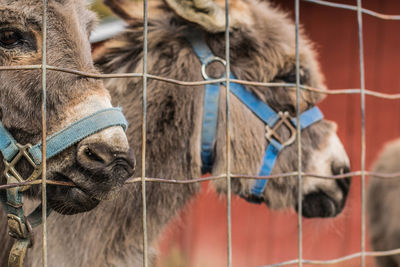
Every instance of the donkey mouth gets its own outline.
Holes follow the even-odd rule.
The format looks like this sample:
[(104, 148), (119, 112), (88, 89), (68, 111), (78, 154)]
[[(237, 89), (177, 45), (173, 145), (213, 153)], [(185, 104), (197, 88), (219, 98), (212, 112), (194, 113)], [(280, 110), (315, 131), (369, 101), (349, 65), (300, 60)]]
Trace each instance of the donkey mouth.
[[(302, 215), (307, 218), (322, 217), (333, 217), (340, 213), (343, 207), (339, 207), (340, 205), (329, 196), (320, 190), (319, 192), (315, 192), (305, 195), (302, 204)], [(296, 209), (298, 212), (298, 205)]]
[[(50, 207), (59, 213), (66, 215), (71, 215), (92, 210), (94, 208), (99, 204), (99, 200), (94, 198), (84, 189), (75, 184), (73, 187), (67, 186), (48, 185), (48, 202)], [(57, 181), (72, 182), (68, 177), (62, 174), (58, 173), (53, 180)]]

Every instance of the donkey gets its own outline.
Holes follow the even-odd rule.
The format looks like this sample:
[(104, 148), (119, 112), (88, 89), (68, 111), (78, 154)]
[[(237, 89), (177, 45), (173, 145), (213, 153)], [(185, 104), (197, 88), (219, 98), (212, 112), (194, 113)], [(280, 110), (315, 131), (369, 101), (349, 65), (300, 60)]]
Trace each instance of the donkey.
[[(55, 214), (49, 218), (48, 233), (48, 260), (50, 265), (65, 266), (141, 266), (143, 249), (142, 240), (142, 204), (140, 184), (128, 184), (117, 199), (112, 202), (102, 202), (95, 210), (76, 216), (62, 216)], [(182, 86), (148, 79), (146, 154), (146, 176), (173, 179), (201, 177), (200, 135), (202, 126), (204, 86)], [(191, 1), (171, 1), (150, 1), (148, 72), (153, 74), (185, 81), (197, 81), (202, 79), (200, 62), (188, 41), (186, 33), (196, 31), (204, 35), (209, 46), (215, 55), (224, 58), (224, 33), (223, 4), (209, 0)], [(294, 25), (287, 15), (267, 2), (260, 2), (253, 0), (231, 0), (231, 71), (240, 79), (268, 82), (295, 82), (295, 46)], [(338, 215), (344, 207), (350, 183), (350, 179), (339, 180), (305, 177), (300, 188), (296, 177), (282, 177), (269, 181), (260, 199), (273, 209), (298, 208), (297, 195), (300, 189), (303, 194), (303, 215), (310, 217), (332, 217)], [(107, 73), (141, 72), (143, 61), (143, 23), (138, 5), (132, 2), (120, 0), (116, 1), (109, 0), (105, 3), (128, 24), (126, 30), (114, 39), (109, 41), (95, 53), (95, 60), (101, 70)], [(265, 125), (233, 95), (231, 101), (231, 158), (232, 174), (258, 175), (267, 143), (265, 137)], [(316, 174), (329, 175), (349, 172), (349, 160), (343, 147), (336, 134), (336, 125), (332, 122), (321, 120), (303, 130), (301, 139), (304, 171)], [(150, 183), (146, 184), (147, 222), (150, 260), (154, 262), (157, 240), (166, 225), (177, 213), (199, 190), (199, 184)], [(141, 139), (142, 95), (142, 82), (137, 79), (111, 79), (104, 82), (111, 93), (114, 103), (122, 106), (131, 125), (127, 132), (129, 142), (136, 151), (140, 151), (141, 144), (135, 141)], [(279, 88), (246, 86), (246, 89), (277, 111), (288, 111), (291, 116), (295, 116), (296, 91), (291, 88)], [(324, 82), (311, 42), (301, 33), (300, 47), (301, 67), (301, 83), (324, 89)], [(222, 85), (220, 92), (217, 130), (211, 174), (217, 175), (225, 172), (225, 128), (226, 122), (224, 89)], [(297, 170), (297, 147), (293, 144), (283, 148), (278, 157), (272, 173), (277, 174)], [(242, 179), (232, 179), (232, 191), (239, 196), (248, 196), (256, 180)], [(303, 90), (301, 110), (307, 111), (325, 96), (313, 92)], [(41, 261), (41, 250), (39, 238), (29, 258), (31, 266), (39, 266)], [(206, 71), (218, 77), (225, 70), (221, 64), (211, 64)], [(289, 138), (289, 129), (285, 125), (276, 131), (285, 138)], [(214, 184), (218, 192), (225, 193), (226, 184), (220, 181)], [(139, 163), (136, 170), (140, 173), (142, 167)]]
[[(390, 250), (400, 248), (400, 228), (398, 225), (398, 219), (400, 215), (400, 210), (398, 204), (400, 189), (400, 184), (399, 177), (392, 179), (384, 180), (371, 176), (369, 180), (367, 191), (367, 211), (369, 227), (369, 234), (372, 247), (374, 250), (381, 251)], [(400, 167), (398, 161), (400, 157), (400, 138), (386, 144), (382, 151), (373, 165), (372, 172), (383, 173), (395, 173), (400, 172)], [(390, 255), (392, 256), (376, 257), (375, 259), (378, 266), (383, 267), (400, 266), (400, 255)]]
[[(47, 161), (47, 176), (49, 180), (72, 182), (75, 187), (48, 186), (47, 195), (49, 207), (62, 214), (73, 214), (90, 210), (96, 207), (100, 201), (115, 196), (127, 178), (133, 174), (135, 159), (124, 131), (118, 124), (99, 131), (82, 140), (78, 140), (67, 149)], [(96, 73), (91, 54), (91, 49), (88, 36), (96, 21), (95, 15), (86, 8), (87, 3), (77, 0), (50, 0), (48, 4), (47, 55), (47, 63), (52, 66), (67, 68)], [(6, 130), (20, 144), (37, 144), (41, 139), (41, 106), (42, 100), (41, 69), (15, 71), (0, 70), (0, 119)], [(90, 115), (112, 107), (109, 93), (105, 89), (102, 81), (59, 72), (47, 71), (47, 135), (49, 136)], [(42, 41), (42, 0), (0, 0), (0, 66), (41, 65)], [(0, 232), (1, 254), (3, 254), (10, 243), (5, 235), (7, 220), (2, 207), (0, 213), (2, 225)], [(17, 163), (16, 167), (20, 175), (28, 177), (32, 168), (26, 160)], [(39, 198), (41, 194), (40, 186), (34, 186), (24, 192), (27, 197)], [(6, 176), (0, 175), (0, 184), (6, 184)], [(1, 159), (0, 167), (3, 173), (5, 165)], [(0, 265), (5, 267), (6, 263), (0, 260)]]

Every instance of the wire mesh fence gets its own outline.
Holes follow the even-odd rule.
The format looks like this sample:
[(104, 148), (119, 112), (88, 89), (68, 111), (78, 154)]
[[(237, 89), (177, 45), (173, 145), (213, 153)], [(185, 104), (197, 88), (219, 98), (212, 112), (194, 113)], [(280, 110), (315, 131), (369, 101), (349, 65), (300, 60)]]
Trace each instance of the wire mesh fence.
[[(42, 176), (40, 180), (12, 184), (0, 185), (0, 190), (21, 186), (40, 184), (42, 189), (43, 221), (42, 227), (43, 241), (42, 249), (43, 253), (43, 266), (47, 266), (47, 246), (46, 185), (74, 186), (74, 183), (46, 180), (46, 74), (50, 71), (62, 72), (97, 79), (120, 78), (131, 78), (142, 79), (143, 83), (142, 116), (142, 172), (139, 177), (132, 177), (125, 183), (141, 183), (142, 187), (143, 219), (143, 266), (148, 266), (147, 216), (146, 203), (146, 183), (170, 183), (177, 184), (198, 183), (215, 180), (225, 180), (227, 193), (227, 255), (227, 266), (232, 266), (231, 205), (231, 179), (276, 179), (282, 177), (297, 177), (299, 186), (302, 184), (303, 175), (323, 179), (340, 179), (350, 176), (356, 179), (361, 178), (361, 184), (361, 251), (343, 257), (330, 260), (312, 260), (303, 258), (302, 213), (302, 191), (299, 189), (298, 200), (299, 205), (298, 214), (298, 255), (297, 259), (265, 266), (279, 266), (311, 264), (335, 264), (357, 258), (361, 258), (361, 266), (365, 266), (365, 257), (373, 257), (400, 254), (400, 249), (376, 252), (366, 251), (365, 190), (365, 176), (370, 175), (384, 179), (392, 179), (398, 177), (400, 173), (374, 173), (366, 170), (365, 161), (366, 150), (365, 113), (366, 108), (365, 101), (366, 96), (390, 100), (400, 99), (400, 94), (390, 94), (366, 89), (365, 82), (363, 35), (363, 14), (375, 17), (382, 20), (400, 20), (400, 15), (387, 15), (363, 8), (361, 0), (357, 0), (357, 5), (342, 4), (320, 0), (302, 0), (313, 4), (354, 11), (357, 18), (358, 24), (360, 88), (338, 89), (325, 90), (318, 88), (314, 88), (300, 84), (299, 28), (301, 7), (300, 0), (294, 1), (296, 38), (296, 83), (269, 83), (232, 79), (230, 77), (230, 66), (229, 5), (229, 0), (225, 0), (225, 21), (226, 25), (225, 36), (226, 78), (203, 81), (182, 81), (147, 73), (148, 35), (148, 1), (144, 1), (144, 17), (143, 68), (142, 73), (104, 74), (89, 73), (78, 70), (47, 65), (46, 57), (47, 7), (47, 0), (43, 0), (42, 41), (42, 65), (10, 66), (0, 66), (0, 71), (11, 70), (42, 70), (42, 131), (43, 153)], [(331, 95), (337, 95), (356, 94), (360, 95), (361, 107), (361, 170), (341, 175), (319, 175), (302, 172), (302, 154), (301, 142), (297, 142), (298, 158), (298, 171), (264, 176), (251, 176), (231, 173), (230, 150), (230, 86), (231, 82), (247, 85), (266, 87), (284, 87), (296, 90), (297, 102), (297, 140), (301, 139), (300, 118), (300, 94), (302, 90)], [(202, 85), (219, 82), (226, 82), (226, 116), (227, 120), (226, 129), (226, 160), (225, 173), (217, 176), (191, 178), (183, 177), (173, 180), (160, 177), (146, 177), (146, 119), (147, 81), (151, 79), (186, 86)]]

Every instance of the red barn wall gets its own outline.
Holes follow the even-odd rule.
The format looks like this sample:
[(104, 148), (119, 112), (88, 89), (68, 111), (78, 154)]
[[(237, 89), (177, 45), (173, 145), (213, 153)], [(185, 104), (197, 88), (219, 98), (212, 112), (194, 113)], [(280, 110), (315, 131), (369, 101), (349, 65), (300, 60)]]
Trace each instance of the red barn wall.
[[(203, 190), (176, 220), (167, 229), (160, 245), (161, 254), (158, 261), (158, 267), (175, 266), (206, 267), (226, 266), (226, 202), (218, 197), (207, 185), (203, 185)], [(297, 258), (297, 215), (290, 211), (271, 211), (264, 205), (249, 204), (237, 197), (233, 197), (232, 209), (233, 263), (234, 267), (266, 265)], [(301, 2), (301, 22), (307, 34), (316, 44), (323, 72), (326, 76), (327, 86), (332, 89), (360, 87), (357, 18), (356, 12)], [(348, 201), (343, 213), (333, 219), (303, 219), (303, 256), (307, 259), (331, 259), (360, 251), (361, 237), (361, 216), (360, 177), (354, 177)], [(400, 93), (400, 54), (398, 50), (400, 46), (400, 21), (385, 21), (363, 14), (366, 86), (369, 89), (387, 93)], [(361, 128), (360, 95), (340, 95), (327, 97), (320, 105), (326, 118), (337, 122), (339, 126), (338, 133), (350, 157), (353, 170), (361, 170)], [(368, 169), (384, 143), (400, 135), (399, 100), (388, 100), (366, 97), (366, 165)], [(400, 14), (400, 2), (395, 0), (363, 0), (363, 6), (374, 11), (390, 14)], [(293, 12), (294, 0), (281, 0), (276, 2), (289, 12)], [(333, 266), (360, 266), (360, 260), (356, 259)], [(356, 0), (341, 1), (341, 3), (356, 5)], [(368, 266), (373, 266), (372, 258), (367, 260)]]

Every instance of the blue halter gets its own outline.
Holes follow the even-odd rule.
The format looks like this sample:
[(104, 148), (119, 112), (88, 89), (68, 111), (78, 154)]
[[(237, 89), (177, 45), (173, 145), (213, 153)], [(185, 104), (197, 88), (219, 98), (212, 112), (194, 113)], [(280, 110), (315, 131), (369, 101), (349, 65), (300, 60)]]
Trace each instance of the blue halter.
[[(48, 159), (56, 155), (76, 143), (89, 136), (106, 128), (114, 126), (122, 126), (125, 131), (127, 127), (127, 122), (120, 108), (108, 108), (96, 112), (75, 122), (51, 136), (47, 137), (46, 142), (46, 158)], [(10, 162), (20, 150), (17, 145), (18, 144), (0, 121), (0, 150), (5, 160)], [(35, 164), (41, 164), (42, 158), (42, 145), (41, 142), (27, 149)]]
[[(41, 224), (42, 218), (42, 207), (40, 204), (26, 219), (22, 206), (22, 192), (29, 188), (29, 186), (22, 186), (8, 189), (4, 191), (0, 190), (0, 200), (4, 205), (7, 215), (10, 235), (16, 239), (9, 258), (9, 266), (22, 266), (24, 256), (26, 249), (32, 241), (31, 228)], [(75, 122), (46, 139), (46, 159), (51, 158), (85, 138), (107, 128), (114, 126), (121, 126), (125, 131), (128, 124), (120, 108), (108, 108), (96, 112)], [(0, 121), (0, 151), (3, 155), (5, 168), (4, 173), (7, 179), (7, 184), (36, 180), (41, 174), (42, 152), (42, 144), (41, 142), (33, 146), (29, 144), (25, 145), (19, 145), (13, 137)], [(33, 168), (32, 174), (27, 178), (23, 178), (14, 166), (23, 158), (28, 161)], [(46, 212), (48, 216), (51, 211), (49, 208)]]
[[(243, 85), (231, 82), (230, 85), (230, 91), (249, 109), (260, 119), (266, 124), (266, 137), (268, 144), (263, 159), (259, 176), (266, 176), (270, 175), (280, 151), (285, 147), (293, 143), (296, 138), (296, 119), (290, 117), (287, 112), (276, 112), (252, 93), (245, 89)], [(219, 94), (219, 88), (221, 84), (225, 85), (225, 82), (205, 85), (203, 120), (201, 143), (201, 148), (202, 170), (203, 174), (211, 171), (213, 162), (213, 154), (217, 125)], [(187, 35), (187, 38), (196, 54), (202, 63), (202, 75), (205, 80), (213, 80), (206, 73), (206, 67), (211, 63), (217, 61), (225, 64), (225, 60), (215, 56), (207, 45), (203, 37), (200, 33), (196, 32)], [(323, 119), (323, 114), (316, 106), (300, 114), (300, 127), (303, 129)], [(242, 196), (248, 201), (258, 203), (262, 201), (262, 195), (267, 183), (267, 179), (257, 179), (251, 190), (251, 195)], [(290, 132), (290, 137), (286, 140), (282, 140), (276, 131), (281, 125), (286, 125)], [(230, 73), (230, 78), (235, 79), (234, 73)]]

